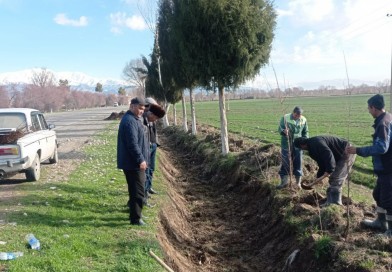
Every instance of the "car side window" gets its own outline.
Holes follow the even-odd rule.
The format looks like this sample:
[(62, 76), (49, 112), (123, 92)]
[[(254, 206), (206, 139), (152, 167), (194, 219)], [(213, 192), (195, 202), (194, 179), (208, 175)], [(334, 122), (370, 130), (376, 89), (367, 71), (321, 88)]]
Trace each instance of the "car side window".
[(41, 125), (42, 129), (48, 129), (48, 126), (46, 121), (43, 115), (44, 114), (39, 114), (39, 116), (38, 114)]
[(31, 117), (32, 123), (32, 127), (33, 131), (37, 131), (41, 130), (40, 122), (39, 119), (38, 114), (32, 114)]

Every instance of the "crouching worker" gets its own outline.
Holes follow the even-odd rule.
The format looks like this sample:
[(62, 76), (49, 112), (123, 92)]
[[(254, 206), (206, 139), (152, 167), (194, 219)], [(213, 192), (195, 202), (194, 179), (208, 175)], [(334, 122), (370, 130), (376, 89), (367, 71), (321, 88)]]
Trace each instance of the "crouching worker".
[(374, 172), (377, 176), (376, 186), (373, 191), (373, 197), (378, 207), (377, 208), (378, 217), (375, 221), (367, 220), (362, 221), (362, 224), (368, 227), (385, 231), (384, 236), (392, 239), (392, 150), (391, 146), (392, 136), (392, 114), (385, 111), (385, 105), (383, 96), (379, 94), (372, 96), (367, 102), (368, 104), (368, 110), (374, 119), (374, 133), (372, 136), (373, 140), (373, 144), (369, 146), (359, 147), (351, 147), (347, 148), (347, 153), (356, 154), (363, 157), (372, 156), (373, 166)]
[(320, 182), (325, 178), (329, 177), (329, 186), (327, 189), (327, 201), (321, 206), (324, 207), (333, 204), (342, 205), (342, 187), (344, 182), (347, 178), (350, 171), (355, 160), (355, 154), (349, 154), (345, 153), (346, 147), (350, 145), (348, 141), (334, 136), (314, 136), (316, 137), (306, 138), (301, 137), (294, 140), (294, 146), (303, 150), (307, 150), (311, 158), (317, 162), (319, 168), (317, 174), (316, 179), (312, 184), (316, 184)]

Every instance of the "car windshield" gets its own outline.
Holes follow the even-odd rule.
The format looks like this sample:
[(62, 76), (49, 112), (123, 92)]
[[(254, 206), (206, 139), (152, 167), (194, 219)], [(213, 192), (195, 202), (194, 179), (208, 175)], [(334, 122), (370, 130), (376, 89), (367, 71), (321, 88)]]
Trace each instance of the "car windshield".
[(26, 126), (26, 122), (25, 115), (22, 113), (0, 113), (0, 129), (2, 129), (9, 128), (7, 129), (13, 128), (18, 129), (23, 128)]

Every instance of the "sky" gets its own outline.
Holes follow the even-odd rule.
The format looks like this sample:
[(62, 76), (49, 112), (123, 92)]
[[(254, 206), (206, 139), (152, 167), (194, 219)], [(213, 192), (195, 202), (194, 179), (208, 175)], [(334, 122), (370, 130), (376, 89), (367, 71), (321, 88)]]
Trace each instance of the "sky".
[[(122, 79), (122, 70), (128, 61), (150, 55), (153, 45), (153, 32), (150, 27), (156, 11), (156, 1), (152, 0), (0, 0), (0, 73), (12, 72), (34, 68), (45, 68), (57, 72), (81, 72), (94, 77), (103, 78)], [(272, 46), (270, 61), (260, 70), (260, 74), (247, 86), (260, 86), (268, 88), (284, 88), (304, 85), (308, 82), (323, 82), (327, 85), (334, 80), (343, 86), (357, 81), (370, 82), (382, 82), (391, 79), (392, 41), (392, 0), (275, 0), (273, 4), (278, 14), (274, 40)]]
[(275, 1), (275, 6), (278, 16), (274, 42), (269, 65), (261, 73), (261, 78), (267, 79), (272, 88), (279, 84), (281, 88), (286, 87), (301, 86), (303, 82), (309, 82), (336, 81), (343, 85), (347, 86), (347, 81), (351, 84), (356, 81), (371, 82), (378, 82), (391, 79), (392, 39), (392, 0), (296, 0), (286, 1)]

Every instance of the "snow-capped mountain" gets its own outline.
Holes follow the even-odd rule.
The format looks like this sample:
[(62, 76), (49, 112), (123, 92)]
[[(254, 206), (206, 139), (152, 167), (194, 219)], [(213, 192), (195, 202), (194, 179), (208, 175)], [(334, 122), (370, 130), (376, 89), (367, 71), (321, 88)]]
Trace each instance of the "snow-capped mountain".
[[(93, 77), (81, 72), (55, 72), (47, 69), (47, 71), (52, 73), (55, 78), (55, 82), (57, 83), (61, 80), (68, 80), (69, 84), (73, 89), (94, 91), (97, 83), (101, 83), (105, 92), (117, 92), (120, 87), (126, 87), (131, 85), (125, 81), (114, 79), (105, 79)], [(39, 68), (33, 68), (35, 69), (30, 69), (13, 72), (0, 73), (0, 85), (8, 85), (12, 84), (23, 85), (32, 83), (32, 78), (34, 74), (40, 73), (43, 70)]]

